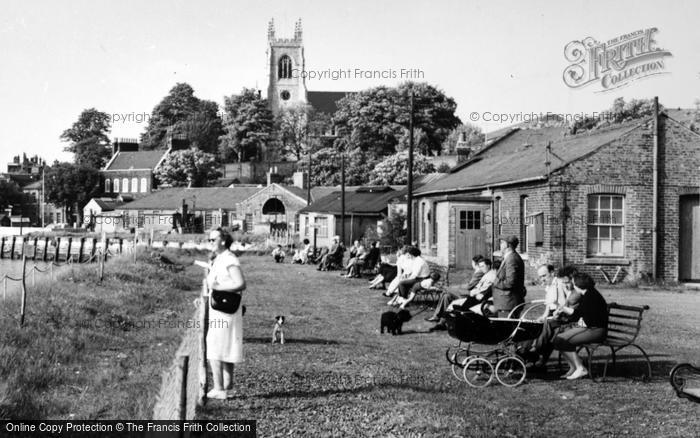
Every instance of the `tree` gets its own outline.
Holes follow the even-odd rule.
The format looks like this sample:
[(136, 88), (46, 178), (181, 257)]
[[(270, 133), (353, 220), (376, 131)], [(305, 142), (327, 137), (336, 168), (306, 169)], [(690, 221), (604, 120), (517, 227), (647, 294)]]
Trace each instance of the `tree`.
[(76, 214), (79, 215), (80, 211), (91, 198), (99, 195), (101, 191), (100, 182), (101, 179), (98, 170), (92, 167), (77, 164), (53, 162), (55, 163), (45, 170), (45, 187), (46, 191), (45, 198), (47, 202), (66, 207), (70, 215)]
[(13, 207), (22, 203), (23, 202), (27, 202), (27, 198), (26, 198), (18, 185), (12, 181), (4, 180), (0, 180), (0, 213), (4, 213), (5, 209), (12, 205)]
[(196, 147), (205, 151), (212, 152), (216, 150), (218, 143), (218, 137), (222, 134), (221, 120), (218, 114), (218, 105), (211, 101), (201, 100), (195, 96), (193, 88), (188, 83), (177, 83), (170, 91), (168, 95), (153, 109), (146, 131), (141, 136), (141, 147), (147, 150), (152, 149), (167, 148), (168, 135), (183, 136)]
[(214, 102), (205, 100), (201, 100), (197, 111), (191, 114), (183, 122), (178, 122), (173, 126), (172, 131), (173, 135), (183, 137), (189, 140), (190, 146), (209, 153), (216, 153), (218, 149), (219, 138), (223, 133), (222, 121), (218, 113), (218, 105)]
[[(370, 174), (370, 184), (383, 185), (400, 185), (407, 184), (408, 176), (408, 151), (402, 151), (387, 157), (376, 165)], [(429, 161), (427, 157), (421, 154), (414, 154), (413, 171), (414, 176), (435, 172), (435, 166)]]
[(162, 184), (174, 187), (184, 186), (203, 187), (219, 178), (222, 174), (218, 169), (218, 164), (215, 155), (207, 153), (197, 149), (190, 149), (176, 151), (168, 154), (159, 167), (155, 170), (155, 175)]
[[(610, 109), (602, 113), (610, 116), (604, 119), (588, 117), (577, 121), (570, 128), (571, 133), (574, 134), (608, 125), (612, 123), (622, 123), (641, 118), (647, 117), (652, 115), (654, 111), (654, 99), (633, 99), (625, 103), (624, 98), (620, 97), (615, 99)], [(663, 105), (659, 105), (659, 110), (663, 109)]]
[(109, 114), (101, 112), (94, 108), (90, 108), (82, 111), (78, 119), (72, 126), (61, 134), (60, 139), (65, 142), (72, 142), (63, 149), (74, 154), (74, 160), (75, 164), (96, 168), (102, 168), (111, 155), (110, 146), (110, 141), (108, 135), (111, 129), (111, 119)]
[(274, 119), (266, 99), (261, 99), (256, 90), (244, 88), (240, 94), (225, 97), (225, 120), (223, 128), (224, 135), (220, 136), (219, 152), (224, 162), (243, 161), (248, 161), (254, 158), (261, 160), (264, 152), (269, 143), (273, 140)]
[[(311, 177), (312, 185), (317, 186), (332, 186), (341, 184), (341, 157), (342, 143), (337, 143), (330, 147), (324, 147), (320, 149), (312, 155), (312, 168)], [(345, 181), (346, 185), (366, 185), (369, 181), (369, 176), (377, 161), (369, 154), (358, 148), (348, 150), (345, 154)], [(342, 139), (338, 139), (337, 142), (342, 142)]]
[(405, 83), (396, 88), (381, 86), (346, 96), (337, 103), (338, 111), (334, 114), (333, 121), (339, 131), (352, 145), (377, 157), (381, 157), (395, 153), (401, 139), (409, 127), (410, 115), (410, 96), (412, 91), (414, 96), (414, 128), (421, 129), (425, 136), (425, 144), (422, 151), (426, 153), (440, 152), (442, 144), (451, 131), (460, 123), (459, 118), (455, 116), (456, 104), (453, 99), (448, 97), (441, 91), (426, 83)]
[(309, 121), (313, 109), (310, 105), (304, 104), (298, 104), (288, 108), (282, 109), (278, 114), (276, 122), (279, 140), (282, 147), (282, 152), (296, 160), (301, 160), (308, 142), (308, 129)]

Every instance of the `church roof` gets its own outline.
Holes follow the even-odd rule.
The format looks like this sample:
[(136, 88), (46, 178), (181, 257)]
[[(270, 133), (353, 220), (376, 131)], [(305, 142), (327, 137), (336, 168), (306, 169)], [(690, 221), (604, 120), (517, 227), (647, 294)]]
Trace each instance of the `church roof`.
[(336, 104), (339, 100), (350, 94), (354, 94), (352, 92), (340, 91), (307, 91), (307, 101), (316, 111), (331, 114), (335, 113), (338, 108)]

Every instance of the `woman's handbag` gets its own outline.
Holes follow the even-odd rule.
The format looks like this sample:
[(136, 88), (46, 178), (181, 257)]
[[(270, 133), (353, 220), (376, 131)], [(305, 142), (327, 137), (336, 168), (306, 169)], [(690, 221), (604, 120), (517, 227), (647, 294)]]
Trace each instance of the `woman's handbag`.
[(212, 290), (210, 298), (212, 309), (225, 313), (230, 314), (236, 313), (240, 305), (242, 296), (239, 292), (220, 290)]

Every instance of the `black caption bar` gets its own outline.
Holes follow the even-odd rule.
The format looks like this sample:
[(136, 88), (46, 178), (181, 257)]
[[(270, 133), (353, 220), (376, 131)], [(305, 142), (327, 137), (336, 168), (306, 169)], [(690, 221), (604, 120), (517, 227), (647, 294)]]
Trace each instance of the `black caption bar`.
[(250, 420), (171, 421), (127, 420), (82, 421), (64, 420), (0, 420), (0, 436), (11, 437), (150, 437), (158, 438), (165, 437), (203, 437), (218, 436), (256, 438), (256, 420)]

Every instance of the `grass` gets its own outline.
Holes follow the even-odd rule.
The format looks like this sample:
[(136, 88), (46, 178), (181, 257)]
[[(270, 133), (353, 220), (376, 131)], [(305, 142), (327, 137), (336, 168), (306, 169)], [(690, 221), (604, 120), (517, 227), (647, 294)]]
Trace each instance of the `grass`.
[[(99, 284), (96, 264), (60, 268), (56, 281), (51, 282), (46, 274), (37, 275), (37, 285), (33, 288), (28, 280), (28, 307), (24, 328), (19, 328), (16, 316), (19, 312), (18, 298), (15, 293), (3, 304), (0, 325), (0, 419), (149, 419), (151, 415), (162, 373), (171, 362), (184, 332), (176, 326), (192, 317), (194, 309), (191, 301), (197, 296), (201, 269), (191, 266), (181, 273), (165, 269), (149, 254), (141, 252), (135, 265), (131, 256), (112, 259), (106, 264), (104, 281)], [(176, 256), (170, 253), (172, 260), (190, 264), (191, 255)]]
[[(226, 401), (212, 401), (199, 413), (202, 419), (257, 419), (259, 436), (596, 436), (694, 436), (700, 428), (697, 405), (677, 398), (668, 383), (669, 369), (678, 361), (700, 362), (700, 346), (695, 338), (700, 330), (700, 294), (696, 292), (660, 291), (615, 288), (601, 290), (608, 301), (650, 305), (639, 342), (652, 357), (654, 377), (648, 384), (632, 377), (643, 374), (643, 362), (623, 350), (618, 367), (606, 383), (560, 381), (553, 362), (547, 375), (529, 376), (525, 384), (513, 389), (494, 384), (484, 389), (473, 389), (453, 377), (444, 356), (445, 349), (455, 342), (444, 332), (430, 333), (422, 312), (404, 326), (404, 336), (379, 335), (379, 317), (387, 308), (380, 292), (368, 290), (364, 281), (339, 278), (337, 272), (318, 272), (311, 266), (275, 264), (270, 257), (243, 256), (240, 260), (249, 285), (244, 300), (248, 310), (244, 320), (245, 362), (235, 369), (237, 397)], [(274, 315), (285, 314), (287, 345), (270, 344)], [(529, 286), (528, 299), (542, 298), (542, 290)]]

